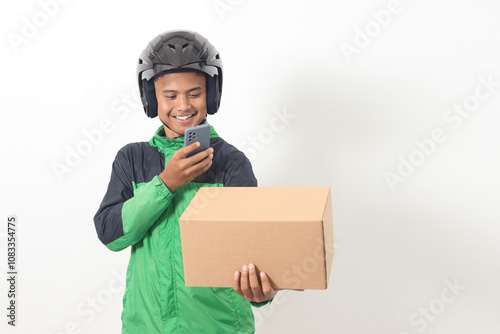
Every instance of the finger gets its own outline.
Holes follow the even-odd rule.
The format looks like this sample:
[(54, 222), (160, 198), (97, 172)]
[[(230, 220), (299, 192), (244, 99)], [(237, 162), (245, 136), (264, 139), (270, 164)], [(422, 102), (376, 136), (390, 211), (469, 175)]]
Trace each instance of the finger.
[(273, 289), (273, 288), (267, 275), (263, 272), (261, 272), (260, 275), (262, 287), (263, 294), (265, 295), (265, 300), (267, 300), (273, 298), (277, 291)]
[(234, 273), (233, 280), (233, 288), (237, 294), (238, 294), (243, 297), (244, 297), (244, 294), (242, 292), (240, 285), (240, 277), (241, 275), (239, 271), (237, 271)]
[(197, 149), (201, 144), (199, 142), (195, 142), (191, 144), (180, 149), (179, 151), (181, 151), (184, 158), (190, 153)]
[(197, 167), (194, 169), (200, 169), (204, 167), (208, 164), (213, 160), (213, 155), (210, 151), (207, 156), (206, 154), (205, 156), (204, 152), (200, 152), (201, 155), (199, 156), (200, 160), (198, 160), (198, 156), (198, 154), (194, 156), (193, 157), (197, 157), (196, 159), (191, 160), (191, 157), (186, 159), (187, 163), (193, 167)]
[(205, 159), (206, 161), (204, 166), (202, 165), (204, 167), (200, 167), (200, 174), (201, 174), (208, 170), (211, 166), (213, 162), (213, 155), (211, 155), (206, 159)]
[(240, 281), (240, 286), (245, 299), (249, 300), (253, 300), (253, 294), (251, 289), (249, 286), (248, 267), (249, 266), (245, 265), (242, 268), (241, 276)]
[(201, 162), (202, 161), (204, 161), (204, 159), (210, 156), (213, 152), (214, 151), (213, 148), (209, 147), (209, 148), (205, 150), (193, 155), (188, 158), (187, 157), (187, 162), (190, 164), (194, 165)]
[(208, 170), (212, 164), (213, 158), (213, 154), (210, 154), (208, 157), (203, 160), (198, 162), (191, 166), (186, 169), (186, 174), (192, 179)]
[(262, 290), (261, 284), (257, 275), (256, 269), (254, 265), (250, 263), (248, 267), (249, 269), (249, 279), (250, 285), (254, 299), (256, 302), (260, 302), (266, 299), (265, 298), (265, 297)]

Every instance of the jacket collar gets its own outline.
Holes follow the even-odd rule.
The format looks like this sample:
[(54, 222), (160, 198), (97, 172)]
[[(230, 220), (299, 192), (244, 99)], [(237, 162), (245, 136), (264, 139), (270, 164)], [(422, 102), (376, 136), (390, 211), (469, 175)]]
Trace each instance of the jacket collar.
[[(150, 145), (156, 147), (161, 151), (174, 148), (176, 150), (184, 146), (184, 136), (180, 137), (173, 138), (169, 138), (165, 136), (164, 126), (162, 124), (156, 131), (154, 135), (149, 142)], [(217, 138), (219, 137), (214, 128), (210, 125), (210, 138)]]

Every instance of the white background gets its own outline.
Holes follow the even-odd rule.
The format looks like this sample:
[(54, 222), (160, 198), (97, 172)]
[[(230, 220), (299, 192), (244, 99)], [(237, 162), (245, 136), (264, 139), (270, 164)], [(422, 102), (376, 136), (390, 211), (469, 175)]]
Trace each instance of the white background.
[[(124, 272), (130, 251), (110, 252), (97, 239), (92, 220), (106, 189), (115, 153), (128, 142), (149, 140), (160, 122), (147, 118), (137, 101), (135, 67), (139, 54), (154, 36), (169, 29), (192, 29), (204, 34), (219, 50), (225, 65), (222, 105), (218, 114), (208, 118), (222, 137), (249, 153), (260, 186), (331, 186), (333, 195), (335, 252), (330, 285), (327, 291), (280, 292), (274, 304), (256, 312), (257, 333), (373, 333), (388, 334), (441, 333), (500, 333), (500, 189), (499, 129), (500, 85), (500, 6), (496, 0), (307, 1), (219, 0), (163, 1), (27, 1), (10, 2), (1, 9), (1, 139), (0, 276), (1, 333), (119, 333)], [(7, 326), (6, 235), (7, 215), (18, 215), (18, 327)], [(103, 121), (108, 123), (102, 136), (95, 135), (92, 146), (84, 133), (96, 133)], [(464, 117), (452, 112), (455, 105), (470, 103)], [(54, 165), (68, 165), (67, 158), (72, 164), (62, 175), (55, 172)], [(442, 133), (440, 142), (429, 143), (436, 129)], [(78, 149), (86, 154), (79, 159), (67, 157)], [(275, 113), (290, 115), (279, 122)], [(492, 81), (488, 89), (480, 80)]]

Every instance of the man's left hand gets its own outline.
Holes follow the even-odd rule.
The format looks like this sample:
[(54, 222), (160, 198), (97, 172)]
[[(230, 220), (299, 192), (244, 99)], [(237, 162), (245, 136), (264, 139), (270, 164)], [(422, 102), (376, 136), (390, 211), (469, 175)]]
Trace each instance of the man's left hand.
[(249, 265), (244, 265), (240, 274), (239, 270), (235, 272), (233, 280), (233, 288), (240, 296), (249, 301), (258, 303), (272, 299), (277, 294), (278, 290), (273, 289), (267, 276), (264, 272), (257, 273), (255, 265), (250, 263)]

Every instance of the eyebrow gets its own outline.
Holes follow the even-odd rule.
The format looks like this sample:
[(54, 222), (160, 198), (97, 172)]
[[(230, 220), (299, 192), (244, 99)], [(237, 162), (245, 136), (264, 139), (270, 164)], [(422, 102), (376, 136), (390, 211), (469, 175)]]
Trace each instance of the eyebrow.
[[(201, 86), (197, 86), (188, 90), (187, 91), (188, 93), (193, 91), (196, 90), (201, 90), (202, 88)], [(164, 93), (176, 93), (179, 91), (173, 90), (165, 89), (161, 92)]]

